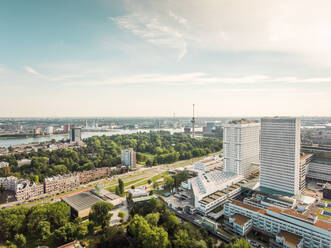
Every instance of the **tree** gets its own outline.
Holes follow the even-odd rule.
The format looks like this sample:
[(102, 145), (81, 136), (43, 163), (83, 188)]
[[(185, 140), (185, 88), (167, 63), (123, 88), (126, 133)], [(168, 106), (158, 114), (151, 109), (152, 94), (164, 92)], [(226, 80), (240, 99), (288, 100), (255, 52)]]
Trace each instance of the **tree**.
[(251, 246), (245, 239), (241, 238), (241, 239), (234, 240), (236, 241), (231, 244), (230, 245), (231, 248), (251, 248)]
[(123, 220), (125, 218), (126, 214), (124, 211), (119, 211), (118, 216), (120, 218)]
[(5, 189), (3, 185), (4, 184), (0, 184), (0, 193), (4, 193)]
[(120, 195), (120, 191), (119, 186), (116, 186), (115, 189), (115, 194)]
[(55, 202), (57, 203), (50, 204), (48, 210), (48, 219), (54, 229), (64, 225), (65, 224), (69, 221), (69, 218), (70, 208), (66, 203), (62, 202)]
[(70, 222), (68, 223), (65, 224), (65, 225), (54, 231), (54, 238), (57, 244), (62, 244), (67, 243), (73, 241), (77, 238), (77, 227), (74, 223)]
[(152, 180), (150, 179), (148, 179), (148, 184), (151, 184), (152, 182)]
[(115, 248), (130, 247), (130, 244), (123, 227), (119, 226), (114, 226), (107, 228), (105, 232), (101, 237), (100, 244), (99, 242), (98, 248), (106, 248), (110, 247)]
[(150, 225), (157, 226), (158, 223), (160, 218), (160, 213), (156, 212), (158, 213), (151, 213), (146, 215), (145, 218)]
[(94, 222), (96, 226), (97, 226), (101, 225), (103, 230), (108, 226), (112, 215), (113, 214), (109, 213), (114, 207), (111, 203), (105, 202), (99, 202), (93, 205), (89, 214), (89, 220)]
[(173, 188), (174, 184), (174, 180), (171, 176), (167, 176), (163, 179), (165, 179), (165, 186), (164, 186), (166, 190), (171, 190)]
[(38, 230), (40, 237), (41, 240), (47, 240), (51, 233), (50, 227), (50, 223), (47, 221), (40, 221), (38, 224)]
[(80, 239), (82, 239), (89, 233), (88, 226), (83, 223), (82, 223), (78, 225), (77, 230), (77, 237)]
[(34, 181), (35, 183), (39, 183), (39, 176), (37, 175), (34, 176)]
[(14, 242), (15, 244), (18, 248), (22, 248), (26, 246), (26, 239), (24, 235), (22, 234), (16, 234), (14, 238)]
[(118, 183), (119, 191), (120, 195), (123, 195), (124, 191), (124, 183), (122, 179), (118, 179)]
[(162, 227), (152, 226), (141, 216), (139, 215), (135, 215), (131, 221), (128, 227), (128, 232), (132, 237), (136, 246), (144, 248), (152, 248), (156, 247), (161, 248), (167, 248), (170, 243), (168, 238), (168, 234)]
[(0, 210), (0, 236), (2, 240), (13, 240), (15, 234), (19, 233), (23, 233), (24, 230), (26, 225), (26, 218), (28, 211), (28, 209), (23, 207), (15, 207), (13, 208), (12, 208)]

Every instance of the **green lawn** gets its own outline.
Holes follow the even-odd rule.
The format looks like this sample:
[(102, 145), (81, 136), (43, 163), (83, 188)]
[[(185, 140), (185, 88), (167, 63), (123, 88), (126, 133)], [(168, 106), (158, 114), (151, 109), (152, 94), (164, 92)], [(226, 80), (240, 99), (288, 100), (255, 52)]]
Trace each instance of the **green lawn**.
[(148, 179), (145, 179), (145, 180), (138, 183), (133, 186), (138, 187), (144, 185), (148, 183), (148, 180), (151, 180), (152, 182), (153, 183), (158, 180), (165, 177), (167, 174), (168, 176), (168, 172), (164, 172), (164, 173), (159, 174)]

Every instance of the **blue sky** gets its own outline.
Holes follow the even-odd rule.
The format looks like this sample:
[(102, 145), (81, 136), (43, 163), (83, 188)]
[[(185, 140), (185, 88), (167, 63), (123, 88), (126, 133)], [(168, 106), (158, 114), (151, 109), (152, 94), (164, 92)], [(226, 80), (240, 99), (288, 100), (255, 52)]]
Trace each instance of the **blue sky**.
[(329, 14), (331, 2), (326, 0), (311, 1), (307, 0), (278, 1), (264, 0), (203, 0), (198, 1), (184, 0), (125, 0), (121, 1), (83, 0), (5, 0), (0, 2), (0, 105), (0, 116), (172, 116), (173, 112), (178, 116), (190, 116), (192, 103), (196, 103), (198, 116), (330, 115), (331, 93), (331, 18)]

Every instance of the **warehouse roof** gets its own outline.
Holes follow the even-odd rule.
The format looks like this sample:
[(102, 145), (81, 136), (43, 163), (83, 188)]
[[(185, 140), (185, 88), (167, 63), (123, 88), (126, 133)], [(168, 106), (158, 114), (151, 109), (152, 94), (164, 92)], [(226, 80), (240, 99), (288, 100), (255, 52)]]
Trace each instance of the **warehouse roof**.
[(89, 192), (83, 192), (78, 194), (63, 198), (63, 202), (64, 201), (71, 207), (77, 211), (81, 211), (89, 208), (96, 203), (101, 201), (103, 200), (94, 195)]

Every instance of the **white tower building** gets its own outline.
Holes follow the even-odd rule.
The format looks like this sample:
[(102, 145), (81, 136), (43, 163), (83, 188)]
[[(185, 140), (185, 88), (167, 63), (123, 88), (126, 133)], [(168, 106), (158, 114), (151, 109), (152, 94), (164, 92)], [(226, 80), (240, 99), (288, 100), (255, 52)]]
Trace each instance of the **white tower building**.
[(130, 168), (132, 170), (136, 168), (136, 152), (133, 151), (133, 149), (126, 149), (121, 151), (121, 163), (126, 166)]
[[(223, 145), (224, 151), (224, 172), (230, 172), (247, 177), (256, 167), (259, 162), (259, 140), (260, 124), (258, 123), (246, 120), (236, 120), (224, 125)], [(255, 167), (252, 165), (255, 164)]]
[(262, 118), (261, 123), (261, 138), (260, 143), (261, 145), (260, 150), (261, 154), (260, 158), (261, 162), (260, 169), (260, 187), (274, 190), (287, 193), (291, 195), (299, 195), (300, 167), (300, 127), (301, 123), (299, 118), (283, 117), (275, 117), (273, 118)]

